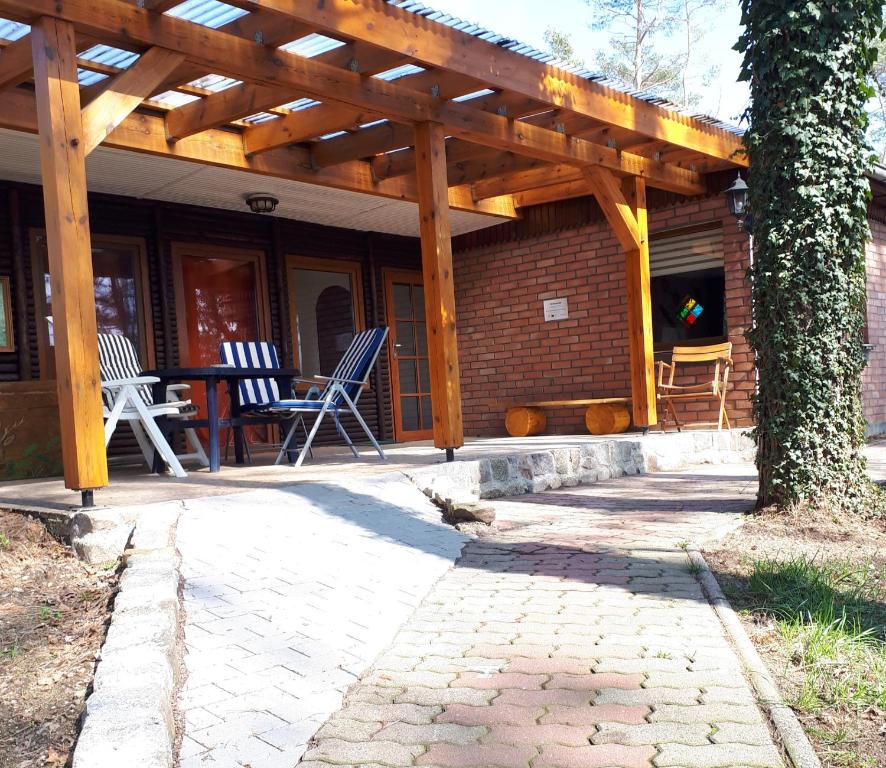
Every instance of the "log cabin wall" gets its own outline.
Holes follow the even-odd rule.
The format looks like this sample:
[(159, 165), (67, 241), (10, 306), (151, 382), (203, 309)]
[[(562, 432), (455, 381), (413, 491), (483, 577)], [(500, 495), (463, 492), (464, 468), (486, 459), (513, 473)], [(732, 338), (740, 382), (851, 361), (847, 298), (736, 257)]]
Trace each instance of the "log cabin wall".
[[(288, 366), (293, 362), (286, 255), (353, 261), (361, 265), (364, 322), (367, 327), (385, 322), (383, 268), (420, 269), (420, 252), (417, 239), (322, 226), (275, 217), (94, 194), (89, 197), (91, 230), (93, 234), (141, 238), (146, 254), (154, 352), (158, 368), (179, 364), (172, 250), (174, 242), (249, 249), (263, 252), (271, 336)], [(18, 351), (0, 354), (0, 383), (40, 378), (40, 359), (35, 303), (31, 233), (44, 227), (42, 194), (39, 187), (0, 181), (0, 276), (10, 276), (14, 318), (21, 302), (25, 305), (27, 352), (25, 366)], [(386, 349), (380, 358), (377, 371), (361, 401), (361, 411), (371, 428), (383, 439), (393, 439), (389, 367)], [(331, 420), (317, 438), (322, 442), (338, 442)], [(22, 250), (17, 260), (12, 236), (17, 227)], [(10, 214), (10, 198), (18, 198), (18, 217)]]

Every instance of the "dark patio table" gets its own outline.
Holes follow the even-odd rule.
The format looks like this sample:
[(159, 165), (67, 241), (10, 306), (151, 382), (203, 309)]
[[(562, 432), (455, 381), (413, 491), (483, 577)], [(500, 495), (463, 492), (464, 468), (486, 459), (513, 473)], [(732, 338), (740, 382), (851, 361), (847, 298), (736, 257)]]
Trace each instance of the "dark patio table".
[[(167, 396), (167, 386), (171, 383), (186, 381), (203, 381), (206, 387), (206, 418), (172, 419), (165, 417), (157, 418), (163, 432), (195, 427), (207, 427), (209, 434), (209, 472), (220, 471), (220, 429), (225, 426), (234, 429), (235, 460), (237, 464), (243, 464), (243, 426), (257, 424), (279, 424), (285, 420), (278, 416), (251, 415), (243, 418), (239, 394), (239, 381), (243, 379), (264, 378), (276, 379), (282, 397), (288, 397), (291, 389), (292, 380), (300, 375), (299, 369), (275, 368), (239, 368), (220, 366), (203, 367), (183, 367), (143, 371), (143, 375), (156, 377), (161, 380), (152, 385), (154, 403), (166, 402)], [(230, 417), (222, 420), (219, 416), (217, 387), (220, 381), (227, 384), (231, 405)], [(154, 470), (159, 471), (162, 467), (162, 461), (155, 451)]]

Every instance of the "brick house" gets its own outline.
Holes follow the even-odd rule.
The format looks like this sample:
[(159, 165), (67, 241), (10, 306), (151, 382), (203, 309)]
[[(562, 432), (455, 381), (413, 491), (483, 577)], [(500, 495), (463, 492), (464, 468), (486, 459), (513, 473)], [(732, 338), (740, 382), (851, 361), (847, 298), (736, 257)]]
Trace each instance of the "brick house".
[[(69, 489), (98, 488), (107, 482), (94, 331), (124, 334), (135, 344), (144, 368), (212, 365), (221, 340), (271, 339), (286, 362), (308, 375), (327, 374), (354, 332), (379, 324), (391, 327), (389, 342), (360, 408), (381, 440), (430, 440), (450, 454), (468, 436), (504, 435), (505, 402), (631, 396), (635, 426), (657, 423), (653, 367), (676, 343), (730, 340), (735, 364), (728, 403), (734, 425), (749, 425), (755, 368), (743, 334), (749, 323), (748, 239), (727, 211), (723, 191), (746, 164), (736, 128), (676, 110), (650, 95), (625, 91), (592, 73), (558, 65), (551, 57), (413, 2), (339, 1), (268, 9), (246, 1), (94, 0), (58, 5), (51, 0), (0, 0), (0, 431), (4, 477), (58, 473), (60, 447)], [(873, 348), (865, 386), (866, 415), (874, 432), (886, 426), (886, 405), (878, 393), (886, 365), (883, 266), (886, 217), (874, 195), (868, 281), (868, 336)], [(549, 413), (549, 433), (584, 432), (581, 409), (563, 408)], [(692, 328), (675, 321), (675, 310), (689, 296), (705, 308)], [(249, 213), (245, 198), (258, 190), (277, 205), (273, 215)], [(686, 410), (692, 421), (711, 421), (712, 410), (704, 404)], [(544, 320), (544, 301), (560, 300), (558, 320)], [(128, 447), (115, 435), (111, 455)]]

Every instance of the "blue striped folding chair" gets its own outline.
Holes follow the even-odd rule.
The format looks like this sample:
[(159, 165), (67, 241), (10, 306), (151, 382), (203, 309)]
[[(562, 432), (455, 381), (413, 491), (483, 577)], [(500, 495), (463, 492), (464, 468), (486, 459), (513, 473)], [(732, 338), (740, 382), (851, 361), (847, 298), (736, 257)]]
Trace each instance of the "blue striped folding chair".
[[(300, 425), (307, 435), (305, 444), (300, 451), (295, 466), (300, 467), (308, 453), (325, 416), (331, 413), (339, 434), (346, 443), (355, 457), (360, 455), (341, 422), (341, 414), (351, 413), (365, 433), (381, 458), (385, 459), (383, 451), (357, 408), (357, 403), (373, 369), (386, 339), (388, 330), (385, 326), (357, 333), (331, 376), (316, 376), (316, 380), (326, 383), (316, 399), (275, 399), (269, 402), (252, 405), (254, 409), (292, 417), (293, 421), (279, 452), (276, 463), (283, 463)], [(304, 417), (315, 415), (310, 431), (305, 428)], [(241, 397), (251, 397), (262, 389), (241, 391)], [(302, 380), (312, 384), (313, 380)]]

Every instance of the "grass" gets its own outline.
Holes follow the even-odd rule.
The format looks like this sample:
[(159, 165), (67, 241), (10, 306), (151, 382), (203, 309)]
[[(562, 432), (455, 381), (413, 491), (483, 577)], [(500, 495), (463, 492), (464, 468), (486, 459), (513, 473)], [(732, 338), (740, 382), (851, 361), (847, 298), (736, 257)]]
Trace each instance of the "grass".
[[(802, 674), (802, 681), (791, 704), (802, 713), (819, 714), (823, 712), (860, 713), (870, 708), (886, 709), (886, 568), (878, 567), (869, 562), (823, 561), (805, 555), (786, 560), (766, 559), (754, 561), (748, 587), (755, 604), (752, 608), (771, 617), (792, 663)], [(844, 748), (852, 742), (851, 734), (838, 727), (816, 735), (831, 748), (833, 764), (865, 765), (864, 759)]]
[(7, 535), (1, 532), (0, 533), (0, 548), (8, 549), (12, 545)]

